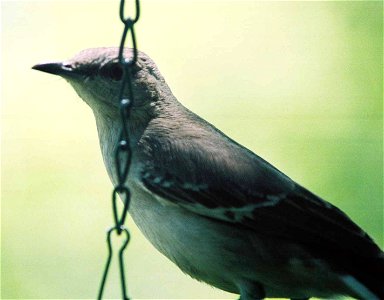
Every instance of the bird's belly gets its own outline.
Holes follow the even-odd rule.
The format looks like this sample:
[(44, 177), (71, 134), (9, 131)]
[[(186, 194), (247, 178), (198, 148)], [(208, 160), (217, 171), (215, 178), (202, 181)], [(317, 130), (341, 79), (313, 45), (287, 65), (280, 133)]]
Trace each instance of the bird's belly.
[[(155, 198), (143, 187), (133, 184), (131, 185), (133, 198), (131, 203), (130, 212), (136, 224), (151, 243), (162, 253), (179, 266), (182, 271), (197, 279), (232, 293), (241, 293), (244, 288), (252, 290), (257, 282), (262, 283), (269, 297), (287, 297), (287, 295), (297, 298), (305, 297), (309, 295), (317, 295), (323, 297), (329, 297), (326, 280), (335, 285), (335, 277), (323, 266), (309, 260), (299, 258), (292, 260), (297, 255), (304, 257), (308, 255), (293, 245), (285, 245), (263, 236), (259, 237), (254, 233), (243, 228), (238, 228), (234, 225), (212, 220), (191, 212), (172, 204), (161, 203)], [(323, 287), (318, 286), (320, 281)]]
[(225, 235), (222, 226), (206, 218), (190, 212), (175, 205), (165, 205), (159, 202), (146, 192), (142, 191), (138, 192), (134, 189), (130, 210), (131, 215), (136, 224), (149, 241), (162, 253), (179, 266), (182, 271), (199, 280), (204, 281), (219, 288), (236, 293), (237, 289), (232, 280), (222, 275), (228, 273), (233, 272), (233, 264), (238, 260), (233, 257), (235, 250), (231, 248), (227, 239), (235, 233), (228, 231)]

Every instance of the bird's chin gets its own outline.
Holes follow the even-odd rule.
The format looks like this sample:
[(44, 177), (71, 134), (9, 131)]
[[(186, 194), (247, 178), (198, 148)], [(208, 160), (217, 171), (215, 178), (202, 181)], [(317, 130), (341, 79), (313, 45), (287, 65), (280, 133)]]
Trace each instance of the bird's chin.
[(118, 113), (118, 108), (117, 103), (115, 104), (111, 101), (105, 101), (111, 99), (103, 95), (95, 93), (96, 88), (92, 89), (93, 88), (84, 88), (84, 82), (71, 78), (65, 78), (70, 84), (73, 88), (77, 94), (94, 112), (107, 114), (109, 117)]

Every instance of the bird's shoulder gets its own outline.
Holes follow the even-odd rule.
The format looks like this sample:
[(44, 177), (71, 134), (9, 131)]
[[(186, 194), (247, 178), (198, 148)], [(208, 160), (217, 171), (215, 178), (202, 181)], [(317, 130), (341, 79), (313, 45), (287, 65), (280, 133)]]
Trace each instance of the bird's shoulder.
[[(154, 176), (172, 178), (191, 186), (197, 186), (217, 189), (238, 190), (242, 192), (233, 199), (240, 206), (251, 199), (287, 193), (293, 190), (295, 185), (293, 181), (266, 161), (230, 138), (206, 121), (196, 116), (195, 118), (183, 118), (181, 123), (178, 118), (155, 119), (147, 128), (140, 141), (140, 152), (146, 162), (145, 172)], [(245, 196), (250, 199), (241, 201)], [(229, 205), (236, 205), (235, 202)]]

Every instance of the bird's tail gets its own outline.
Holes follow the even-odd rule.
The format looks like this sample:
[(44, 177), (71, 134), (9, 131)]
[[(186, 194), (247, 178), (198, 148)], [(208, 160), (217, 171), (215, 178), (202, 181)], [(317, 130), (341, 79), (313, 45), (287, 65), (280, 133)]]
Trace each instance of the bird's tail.
[(376, 257), (357, 262), (355, 261), (358, 265), (353, 267), (355, 273), (351, 275), (346, 275), (341, 278), (347, 286), (357, 295), (359, 299), (372, 300), (384, 300), (384, 253), (382, 252)]

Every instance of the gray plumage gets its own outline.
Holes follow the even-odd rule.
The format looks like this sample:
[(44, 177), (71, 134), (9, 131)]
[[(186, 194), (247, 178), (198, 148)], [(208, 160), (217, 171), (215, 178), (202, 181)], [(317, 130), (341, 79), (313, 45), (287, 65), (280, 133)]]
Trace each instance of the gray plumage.
[[(361, 299), (383, 299), (384, 256), (382, 252), (372, 239), (336, 207), (314, 195), (258, 156), (229, 138), (216, 128), (181, 105), (174, 96), (152, 60), (140, 51), (137, 64), (132, 71), (135, 100), (129, 123), (131, 135), (132, 163), (128, 184), (132, 190), (131, 215), (137, 225), (154, 246), (188, 274), (195, 278), (227, 291), (240, 294), (243, 300), (270, 297), (280, 297), (300, 299), (315, 297), (332, 298), (339, 295), (347, 295)], [(63, 76), (71, 84), (79, 95), (92, 109), (95, 116), (104, 162), (111, 180), (116, 183), (113, 157), (121, 124), (118, 108), (118, 94), (122, 69), (117, 63), (117, 48), (97, 48), (83, 51), (67, 62), (36, 65), (35, 69)], [(126, 55), (130, 56), (130, 50), (126, 49)]]

